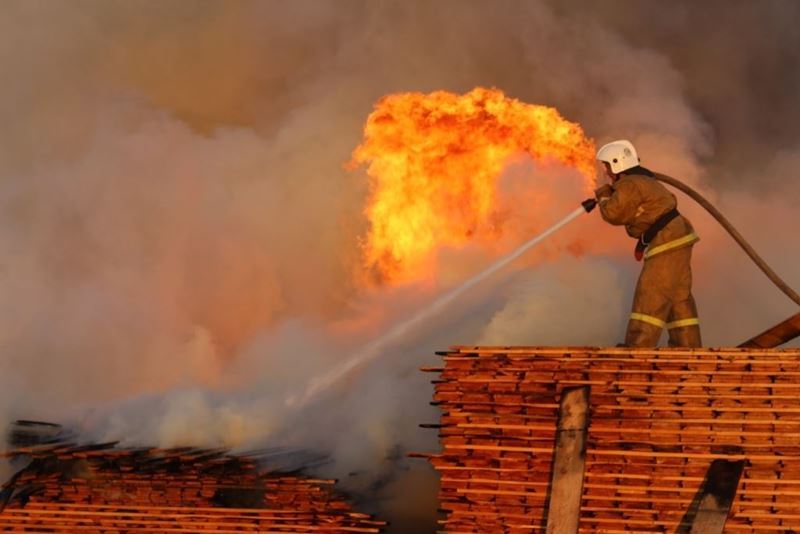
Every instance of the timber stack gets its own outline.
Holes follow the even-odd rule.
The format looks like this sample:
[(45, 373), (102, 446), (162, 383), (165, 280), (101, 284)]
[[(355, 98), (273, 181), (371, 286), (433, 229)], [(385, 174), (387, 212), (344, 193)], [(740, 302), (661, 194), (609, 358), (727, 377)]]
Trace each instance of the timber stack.
[(295, 472), (264, 471), (263, 464), (264, 451), (246, 455), (232, 455), (223, 450), (184, 448), (161, 449), (149, 448), (119, 448), (113, 443), (82, 445), (56, 440), (56, 442), (17, 447), (5, 455), (24, 466), (4, 485), (0, 500), (0, 531), (77, 532), (306, 532), (335, 533), (346, 532), (379, 533), (385, 524), (370, 515), (356, 512), (346, 498), (333, 488), (336, 481), (310, 478)]
[[(456, 347), (443, 353), (444, 365), (422, 369), (437, 374), (434, 402), (443, 410), (439, 424), (421, 426), (439, 428), (442, 452), (426, 456), (441, 475), (440, 500), (442, 531), (452, 533), (528, 532), (567, 521), (562, 500), (575, 498), (574, 520), (580, 532), (687, 532), (702, 521), (724, 525), (725, 532), (797, 532), (800, 517), (800, 349), (637, 349)], [(560, 426), (581, 408), (563, 405), (567, 395), (580, 390), (585, 396), (586, 421), (583, 428)], [(576, 455), (558, 455), (567, 439), (580, 439)]]

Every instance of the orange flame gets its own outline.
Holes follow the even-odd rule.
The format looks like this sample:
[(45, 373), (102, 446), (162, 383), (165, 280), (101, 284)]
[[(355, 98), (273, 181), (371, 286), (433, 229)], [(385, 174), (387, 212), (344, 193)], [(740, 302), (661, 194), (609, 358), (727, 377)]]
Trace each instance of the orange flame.
[(526, 154), (539, 161), (554, 160), (576, 169), (584, 176), (587, 189), (592, 190), (595, 178), (594, 146), (578, 124), (567, 121), (554, 108), (524, 103), (506, 96), (500, 90), (477, 88), (462, 96), (446, 92), (392, 94), (381, 99), (366, 121), (363, 141), (353, 152), (352, 166), (366, 164), (370, 182), (370, 194), (365, 211), (370, 227), (363, 245), (365, 266), (386, 281), (402, 282), (418, 278), (427, 271), (431, 255), (437, 247), (461, 245), (472, 239), (494, 238), (498, 233), (495, 200), (498, 179), (511, 157)]

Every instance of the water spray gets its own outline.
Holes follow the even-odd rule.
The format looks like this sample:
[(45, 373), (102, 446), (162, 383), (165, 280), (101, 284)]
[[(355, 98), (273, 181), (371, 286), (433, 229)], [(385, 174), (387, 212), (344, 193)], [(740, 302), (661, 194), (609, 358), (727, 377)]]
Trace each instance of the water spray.
[[(523, 244), (485, 269), (434, 301), (430, 306), (391, 328), (388, 332), (366, 345), (352, 357), (322, 376), (311, 381), (303, 393), (289, 398), (286, 402), (287, 406), (299, 408), (359, 367), (374, 359), (386, 345), (406, 334), (410, 330), (426, 319), (436, 314), (458, 297), (507, 265), (535, 246), (549, 237), (584, 213), (591, 212), (598, 203), (594, 197), (581, 202), (581, 206), (547, 229)], [(800, 304), (800, 296), (774, 272), (724, 216), (707, 200), (696, 191), (682, 182), (666, 175), (655, 173), (654, 178), (675, 187), (689, 196), (709, 212), (743, 249), (751, 259), (783, 293), (796, 303)]]
[(590, 212), (596, 205), (596, 200), (592, 198), (585, 201), (576, 209), (561, 220), (520, 246), (485, 269), (434, 301), (425, 309), (393, 327), (387, 332), (365, 346), (350, 358), (324, 375), (312, 380), (302, 394), (293, 396), (286, 400), (287, 406), (299, 408), (359, 367), (374, 359), (386, 345), (402, 336), (426, 319), (436, 314), (461, 295), (498, 271), (549, 237), (584, 213)]

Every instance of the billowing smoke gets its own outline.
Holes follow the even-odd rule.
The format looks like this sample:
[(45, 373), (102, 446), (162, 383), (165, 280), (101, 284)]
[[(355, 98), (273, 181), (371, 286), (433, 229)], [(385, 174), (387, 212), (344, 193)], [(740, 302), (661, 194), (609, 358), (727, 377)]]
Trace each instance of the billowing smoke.
[[(0, 26), (0, 294), (0, 418), (28, 417), (71, 422), (92, 436), (138, 443), (256, 446), (272, 443), (321, 449), (336, 461), (328, 469), (392, 517), (399, 532), (433, 530), (435, 480), (422, 462), (403, 458), (408, 451), (436, 449), (436, 433), (415, 427), (438, 417), (428, 402), (432, 391), (417, 366), (435, 361), (431, 351), (452, 344), (612, 344), (621, 338), (637, 269), (623, 231), (606, 227), (595, 215), (578, 220), (556, 244), (494, 280), (342, 382), (319, 403), (299, 413), (286, 409), (285, 397), (433, 298), (431, 288), (364, 288), (358, 239), (366, 230), (362, 212), (367, 193), (364, 172), (343, 170), (374, 101), (387, 93), (444, 89), (461, 93), (478, 86), (494, 86), (523, 101), (554, 106), (601, 142), (625, 136), (637, 144), (645, 165), (695, 184), (711, 197), (790, 283), (797, 287), (798, 248), (789, 229), (798, 227), (800, 124), (797, 20), (800, 6), (790, 2), (603, 2), (436, 2), (194, 1), (178, 2), (89, 0), (67, 3), (21, 0), (4, 2)], [(788, 315), (793, 309), (707, 216), (682, 197), (681, 205), (703, 237), (695, 254), (695, 283), (706, 345), (734, 345)], [(488, 260), (486, 251), (442, 251), (441, 288), (461, 281)], [(576, 188), (557, 188), (552, 219), (575, 200)], [(535, 165), (509, 170), (512, 187), (515, 172), (539, 179)], [(412, 487), (419, 501), (405, 499)]]

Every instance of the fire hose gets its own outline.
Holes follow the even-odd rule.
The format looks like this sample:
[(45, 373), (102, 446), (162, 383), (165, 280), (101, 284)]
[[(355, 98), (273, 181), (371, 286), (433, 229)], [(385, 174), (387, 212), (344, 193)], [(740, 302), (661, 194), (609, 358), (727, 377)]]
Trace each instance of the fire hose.
[[(674, 178), (660, 173), (654, 173), (653, 177), (657, 180), (670, 185), (686, 194), (701, 206), (722, 226), (773, 284), (794, 302), (800, 306), (800, 295), (795, 291), (782, 279), (772, 269), (744, 238), (741, 234), (715, 206), (693, 188)], [(592, 198), (581, 203), (584, 209), (589, 213), (597, 204), (596, 199)]]

